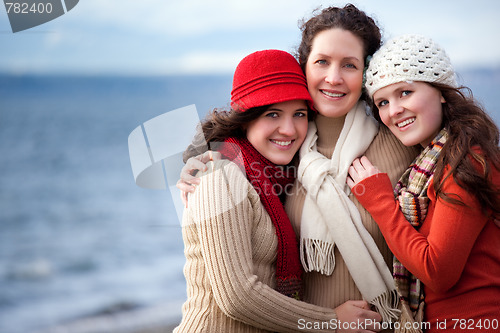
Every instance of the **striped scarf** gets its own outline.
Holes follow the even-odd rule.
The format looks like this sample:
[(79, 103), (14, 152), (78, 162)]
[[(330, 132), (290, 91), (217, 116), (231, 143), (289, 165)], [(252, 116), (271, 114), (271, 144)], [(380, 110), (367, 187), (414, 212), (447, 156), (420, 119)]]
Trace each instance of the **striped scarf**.
[[(426, 217), (429, 198), (427, 196), (427, 190), (435, 170), (437, 161), (444, 145), (448, 137), (446, 130), (442, 129), (429, 145), (426, 147), (405, 172), (395, 186), (394, 193), (399, 202), (401, 210), (406, 218), (415, 229), (419, 229)], [(393, 274), (396, 287), (400, 295), (400, 300), (402, 305), (401, 328), (405, 327), (405, 322), (422, 322), (425, 303), (425, 298), (421, 281), (408, 271), (398, 259), (394, 256), (393, 263)], [(420, 330), (402, 330), (399, 332), (423, 332)]]
[(287, 192), (287, 188), (292, 186), (295, 179), (295, 168), (279, 167), (268, 160), (255, 149), (246, 138), (227, 138), (218, 150), (226, 158), (231, 160), (241, 168), (259, 195), (260, 199), (271, 219), (275, 228), (278, 241), (276, 269), (276, 291), (293, 298), (300, 299), (302, 292), (302, 276), (303, 270), (300, 261), (297, 237), (279, 196)]

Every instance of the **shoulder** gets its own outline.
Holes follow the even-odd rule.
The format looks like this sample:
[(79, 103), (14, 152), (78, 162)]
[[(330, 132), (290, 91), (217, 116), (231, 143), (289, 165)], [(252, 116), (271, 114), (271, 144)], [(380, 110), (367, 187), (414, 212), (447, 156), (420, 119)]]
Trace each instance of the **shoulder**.
[(239, 221), (248, 220), (252, 220), (256, 214), (261, 215), (264, 208), (260, 201), (260, 197), (241, 169), (235, 163), (225, 160), (210, 162), (207, 165), (207, 171), (199, 173), (200, 179), (200, 184), (196, 186), (195, 192), (188, 195), (188, 203), (186, 215), (189, 220), (196, 223), (200, 223), (204, 225), (213, 221), (231, 220), (235, 219)]
[(219, 159), (221, 160), (210, 161), (206, 164), (207, 170), (202, 172), (200, 171), (197, 173), (197, 177), (200, 177), (202, 179), (209, 178), (220, 177), (221, 173), (229, 175), (232, 177), (245, 177), (244, 173), (237, 164), (229, 160), (225, 159)]
[[(478, 176), (483, 177), (487, 174), (488, 182), (490, 182), (496, 186), (497, 188), (500, 187), (500, 171), (499, 166), (494, 164), (491, 160), (484, 152), (481, 148), (477, 147), (472, 147), (472, 151), (468, 154), (466, 158), (470, 161)], [(445, 167), (443, 171), (443, 175), (447, 175), (451, 171), (452, 167), (448, 163)], [(452, 174), (448, 179), (456, 182), (453, 176), (456, 174)], [(489, 170), (488, 174), (487, 170)]]
[[(467, 154), (466, 158), (463, 160), (468, 160), (471, 164), (478, 176), (483, 177), (487, 174), (488, 178), (488, 181), (492, 182), (495, 184), (499, 183), (500, 170), (499, 168), (500, 166), (495, 164), (492, 160), (491, 156), (488, 156), (479, 146), (475, 146), (471, 148), (471, 152)], [(445, 176), (452, 169), (449, 164), (445, 166), (443, 173)]]
[(401, 154), (406, 155), (411, 155), (415, 157), (420, 153), (421, 149), (417, 146), (412, 146), (408, 147), (403, 144), (385, 125), (381, 125), (379, 129), (378, 133), (372, 142), (371, 147), (370, 145), (369, 150), (378, 151), (381, 153)]
[[(470, 161), (478, 176), (484, 177), (486, 168), (489, 168), (488, 180), (498, 191), (500, 188), (500, 170), (492, 163), (488, 159), (480, 148), (473, 148), (472, 153), (467, 155), (466, 159)], [(462, 201), (463, 201), (467, 204), (467, 198), (471, 197), (474, 198), (474, 195), (456, 178), (454, 173), (449, 174), (452, 170), (452, 168), (449, 164), (444, 167), (441, 179), (442, 179), (442, 192), (447, 194), (452, 193), (458, 195)], [(434, 184), (437, 180), (433, 177), (431, 180), (428, 190), (429, 197), (435, 200), (436, 198), (436, 194), (434, 190)]]
[(223, 159), (221, 160), (207, 162), (207, 170), (203, 172), (198, 172), (197, 177), (200, 177), (200, 183), (197, 187), (197, 190), (205, 188), (205, 189), (213, 191), (231, 189), (231, 191), (236, 191), (239, 189), (246, 189), (250, 185), (242, 169), (238, 165), (231, 161)]
[(370, 161), (380, 170), (388, 174), (392, 184), (395, 184), (404, 171), (408, 168), (411, 163), (420, 152), (421, 150), (418, 146), (407, 147), (402, 144), (387, 127), (381, 125), (378, 133), (367, 150), (365, 154)]
[(195, 192), (189, 195), (188, 204), (189, 208), (197, 209), (209, 203), (218, 203), (222, 205), (222, 209), (227, 210), (227, 205), (232, 206), (243, 201), (247, 198), (252, 187), (242, 170), (233, 162), (226, 160), (220, 160), (207, 162), (207, 170), (196, 175), (200, 178), (200, 184), (196, 186)]
[(500, 170), (499, 171), (500, 165), (496, 165), (492, 160), (492, 156), (488, 156), (479, 146), (473, 146), (472, 149), (472, 153), (468, 155), (473, 165), (479, 173), (484, 174), (487, 165), (491, 170), (491, 175), (498, 177)]

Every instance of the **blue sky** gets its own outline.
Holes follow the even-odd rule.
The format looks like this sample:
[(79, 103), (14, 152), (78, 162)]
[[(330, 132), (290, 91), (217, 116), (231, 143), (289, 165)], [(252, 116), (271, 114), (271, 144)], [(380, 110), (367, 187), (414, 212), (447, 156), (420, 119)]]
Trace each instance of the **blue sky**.
[[(166, 1), (162, 0), (81, 0), (75, 8), (66, 14), (50, 22), (23, 32), (12, 33), (4, 6), (0, 7), (0, 72), (23, 74), (29, 73), (155, 75), (182, 74), (232, 73), (238, 61), (247, 54), (256, 50), (274, 48), (291, 51), (299, 44), (300, 34), (297, 23), (301, 18), (310, 17), (313, 9), (321, 5), (344, 5), (346, 2), (307, 0), (209, 0)], [(497, 39), (500, 28), (500, 0), (426, 0), (414, 1), (388, 0), (360, 0), (352, 2), (375, 18), (383, 30), (384, 38), (406, 33), (420, 33), (431, 36), (446, 49), (456, 67), (500, 67), (500, 44)]]

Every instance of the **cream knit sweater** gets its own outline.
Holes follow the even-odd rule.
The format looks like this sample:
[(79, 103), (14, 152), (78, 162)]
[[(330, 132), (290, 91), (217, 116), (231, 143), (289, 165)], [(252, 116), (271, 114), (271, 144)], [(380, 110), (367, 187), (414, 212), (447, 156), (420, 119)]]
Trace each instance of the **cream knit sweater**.
[[(314, 272), (305, 274), (305, 288), (304, 300), (312, 304), (331, 308), (335, 308), (349, 300), (361, 300), (362, 296), (355, 284), (340, 254), (336, 248), (335, 253), (335, 268), (333, 274), (329, 276)], [(419, 152), (418, 148), (406, 147), (385, 127), (381, 125), (378, 133), (365, 154), (371, 162), (383, 172), (387, 172), (394, 185)], [(316, 122), (318, 133), (318, 139), (317, 143), (318, 151), (330, 159), (336, 143), (342, 129), (344, 118), (339, 119), (329, 118), (318, 115)], [(363, 224), (378, 246), (388, 265), (392, 269), (392, 256), (378, 227), (371, 216), (351, 193), (351, 198), (360, 212)], [(290, 219), (297, 233), (300, 231), (300, 224), (305, 196), (305, 189), (296, 181), (292, 194), (287, 197), (285, 208)]]
[(187, 301), (183, 304), (183, 320), (173, 332), (182, 333), (208, 332), (206, 333), (256, 332), (330, 332), (336, 317), (334, 310), (298, 301), (274, 291), (277, 239), (272, 221), (260, 201), (259, 195), (247, 180), (245, 176), (233, 162), (223, 161), (209, 162), (207, 171), (202, 175), (200, 184), (194, 193), (189, 196), (189, 204), (183, 215), (183, 237), (185, 245), (186, 264), (184, 270), (187, 283)]

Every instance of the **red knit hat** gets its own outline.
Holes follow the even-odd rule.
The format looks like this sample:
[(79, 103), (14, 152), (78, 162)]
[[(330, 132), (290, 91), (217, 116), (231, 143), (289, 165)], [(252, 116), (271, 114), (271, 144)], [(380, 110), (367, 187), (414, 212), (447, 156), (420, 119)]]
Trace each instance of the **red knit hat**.
[(310, 95), (307, 89), (306, 79), (299, 64), (293, 56), (285, 51), (277, 50), (264, 50), (252, 53), (241, 60), (235, 71), (233, 79), (233, 88), (231, 94), (231, 105), (233, 109), (243, 112), (251, 108), (294, 100), (306, 100), (311, 108), (313, 103)]

